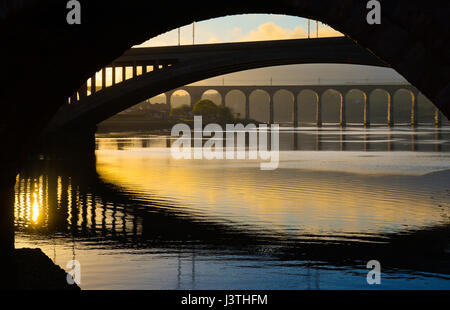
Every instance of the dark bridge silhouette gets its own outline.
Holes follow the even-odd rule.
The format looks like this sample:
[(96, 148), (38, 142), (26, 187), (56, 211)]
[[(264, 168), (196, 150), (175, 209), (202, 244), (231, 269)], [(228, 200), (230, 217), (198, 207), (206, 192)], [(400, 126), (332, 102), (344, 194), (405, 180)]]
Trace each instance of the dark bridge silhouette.
[[(215, 76), (238, 71), (269, 66), (279, 65), (309, 63), (338, 63), (371, 65), (387, 67), (386, 63), (380, 60), (371, 53), (357, 45), (351, 40), (344, 37), (338, 38), (306, 39), (222, 44), (213, 44), (193, 46), (149, 48), (140, 48), (132, 49), (111, 63), (108, 67), (112, 68), (112, 87), (106, 87), (106, 68), (102, 69), (102, 80), (101, 91), (97, 88), (95, 76), (91, 78), (91, 88), (88, 96), (87, 83), (69, 100), (71, 104), (64, 106), (54, 118), (49, 130), (55, 131), (65, 127), (74, 128), (82, 126), (91, 127), (123, 110), (149, 98), (187, 84)], [(122, 75), (120, 83), (116, 85), (116, 67), (121, 67)], [(126, 67), (132, 67), (132, 79), (126, 80)], [(271, 122), (273, 122), (273, 106), (271, 102)], [(142, 75), (137, 76), (138, 66), (142, 72)], [(417, 90), (411, 87), (417, 95)], [(319, 126), (322, 121), (318, 120)]]
[(333, 0), (282, 0), (278, 1), (262, 0), (256, 4), (240, 0), (217, 2), (198, 0), (178, 3), (175, 11), (172, 2), (166, 1), (157, 2), (132, 0), (115, 3), (104, 0), (83, 1), (83, 20), (80, 26), (67, 25), (65, 17), (67, 13), (64, 1), (49, 1), (23, 0), (23, 1), (0, 1), (0, 35), (2, 42), (0, 53), (0, 65), (4, 73), (1, 77), (0, 101), (2, 109), (0, 132), (4, 143), (1, 157), (0, 200), (2, 204), (0, 211), (0, 246), (3, 254), (14, 248), (12, 199), (18, 169), (30, 150), (30, 146), (41, 133), (68, 97), (80, 87), (90, 76), (116, 59), (133, 46), (169, 30), (197, 21), (234, 14), (257, 13), (272, 13), (306, 17), (321, 21), (346, 35), (364, 48), (368, 49), (402, 75), (438, 107), (448, 119), (450, 113), (450, 50), (448, 17), (450, 13), (450, 6), (442, 6), (442, 1), (402, 0), (382, 0), (382, 21), (380, 25), (369, 25), (366, 20), (367, 10), (366, 1), (354, 0), (337, 1)]

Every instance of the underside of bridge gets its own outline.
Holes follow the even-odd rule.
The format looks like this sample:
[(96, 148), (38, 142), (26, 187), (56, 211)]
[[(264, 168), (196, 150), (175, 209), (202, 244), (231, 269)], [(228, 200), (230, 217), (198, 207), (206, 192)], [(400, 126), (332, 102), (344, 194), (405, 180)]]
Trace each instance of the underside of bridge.
[(215, 2), (200, 0), (177, 2), (175, 9), (173, 2), (161, 2), (132, 0), (116, 2), (101, 0), (81, 1), (82, 15), (82, 25), (67, 25), (66, 20), (66, 1), (56, 0), (0, 0), (0, 35), (2, 39), (0, 51), (0, 65), (2, 69), (0, 99), (2, 110), (0, 128), (3, 150), (1, 155), (0, 198), (0, 239), (2, 254), (13, 249), (12, 212), (13, 187), (20, 164), (26, 157), (30, 146), (67, 98), (97, 71), (111, 62), (133, 46), (159, 34), (196, 21), (233, 14), (256, 13), (273, 13), (312, 18), (323, 22), (343, 33), (390, 65), (431, 100), (448, 118), (450, 114), (450, 58), (449, 23), (450, 7), (445, 1), (431, 0), (382, 0), (382, 25), (368, 25), (366, 21), (366, 1), (356, 0), (282, 0), (278, 1), (264, 0), (253, 2), (238, 0)]
[[(165, 50), (168, 58), (172, 57), (174, 64), (137, 76), (136, 64), (132, 65), (134, 78), (126, 80), (107, 88), (104, 81), (107, 79), (102, 79), (102, 90), (98, 92), (91, 87), (93, 94), (86, 97), (87, 87), (83, 87), (84, 94), (79, 94), (80, 99), (64, 106), (60, 109), (46, 129), (46, 132), (56, 132), (62, 129), (66, 130), (77, 131), (81, 128), (92, 127), (114, 115), (138, 103), (162, 93), (195, 82), (223, 74), (268, 66), (309, 63), (336, 63), (369, 65), (387, 67), (388, 65), (363, 48), (362, 48), (346, 37), (334, 38), (289, 40), (257, 42), (200, 45), (196, 47), (190, 46), (186, 53), (186, 47), (148, 48), (149, 61), (156, 59), (160, 63), (165, 60), (158, 60), (158, 55), (150, 57), (154, 54), (163, 54)], [(115, 67), (122, 57), (135, 62), (137, 57), (142, 64), (147, 65), (143, 60), (144, 52), (140, 52), (139, 57), (123, 56), (110, 65)], [(106, 69), (102, 68), (102, 75), (106, 75)], [(126, 54), (134, 54), (134, 48)], [(198, 50), (197, 54), (192, 51)]]

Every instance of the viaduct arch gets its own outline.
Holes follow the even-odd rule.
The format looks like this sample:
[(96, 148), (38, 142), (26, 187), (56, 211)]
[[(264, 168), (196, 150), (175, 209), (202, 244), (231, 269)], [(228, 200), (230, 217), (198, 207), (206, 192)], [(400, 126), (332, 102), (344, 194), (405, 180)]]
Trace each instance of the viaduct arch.
[[(394, 102), (391, 98), (399, 91), (407, 91), (411, 96), (411, 103), (408, 110), (405, 113), (404, 117), (408, 118), (410, 125), (414, 126), (418, 124), (418, 99), (420, 92), (414, 87), (410, 85), (374, 84), (375, 85), (311, 85), (249, 86), (184, 86), (165, 92), (166, 98), (170, 98), (166, 102), (170, 109), (172, 95), (180, 91), (189, 94), (191, 106), (202, 97), (202, 94), (211, 89), (216, 90), (222, 99), (221, 103), (224, 107), (226, 96), (232, 92), (238, 91), (244, 95), (245, 112), (244, 117), (249, 119), (251, 107), (249, 97), (256, 91), (262, 91), (268, 95), (269, 113), (268, 119), (270, 124), (274, 122), (274, 105), (276, 104), (274, 98), (277, 93), (281, 91), (285, 91), (292, 96), (293, 112), (293, 116), (292, 121), (295, 126), (299, 124), (299, 103), (303, 104), (299, 99), (300, 95), (305, 92), (312, 92), (316, 98), (315, 105), (316, 109), (315, 118), (315, 124), (320, 127), (324, 122), (322, 118), (325, 108), (322, 106), (324, 95), (330, 91), (334, 91), (338, 96), (339, 119), (337, 121), (341, 126), (345, 126), (347, 122), (346, 118), (347, 98), (348, 94), (355, 91), (360, 93), (364, 99), (360, 102), (363, 118), (363, 124), (368, 127), (371, 123), (370, 112), (370, 95), (376, 91), (381, 91), (386, 93), (387, 97), (386, 104), (386, 125), (391, 126), (395, 124), (394, 111)], [(441, 123), (441, 117), (438, 109), (436, 107), (433, 122), (438, 127)]]

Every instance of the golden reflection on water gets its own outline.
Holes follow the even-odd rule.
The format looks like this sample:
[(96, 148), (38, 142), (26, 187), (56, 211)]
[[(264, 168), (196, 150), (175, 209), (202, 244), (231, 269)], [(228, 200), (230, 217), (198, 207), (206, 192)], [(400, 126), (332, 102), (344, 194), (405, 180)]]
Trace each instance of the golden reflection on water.
[[(134, 149), (97, 151), (97, 172), (104, 182), (117, 185), (121, 188), (112, 194), (97, 185), (98, 178), (91, 182), (88, 169), (66, 170), (66, 165), (40, 169), (47, 163), (42, 163), (17, 176), (15, 194), (16, 247), (39, 247), (64, 269), (67, 260), (76, 259), (82, 261), (86, 288), (113, 287), (119, 283), (125, 288), (151, 283), (151, 288), (171, 287), (171, 279), (178, 277), (175, 271), (187, 261), (172, 261), (164, 252), (161, 259), (144, 248), (145, 255), (137, 259), (134, 255), (140, 245), (134, 238), (142, 234), (143, 218), (132, 207), (137, 205), (152, 212), (157, 208), (164, 208), (186, 221), (213, 221), (255, 230), (323, 241), (347, 240), (366, 241), (363, 237), (371, 233), (381, 237), (385, 233), (413, 230), (449, 222), (450, 196), (447, 173), (437, 176), (379, 174), (348, 173), (300, 169), (297, 164), (307, 162), (313, 158), (317, 163), (319, 152), (310, 153), (312, 157), (288, 158), (289, 165), (272, 172), (260, 171), (258, 163), (215, 161), (174, 161), (162, 142), (159, 148), (143, 149), (140, 140), (136, 139)], [(436, 154), (420, 154), (420, 158), (413, 159), (412, 165), (450, 166), (447, 156), (440, 165)], [(112, 243), (132, 243), (131, 252), (116, 251)], [(389, 170), (392, 165), (383, 158), (371, 160), (381, 165), (377, 169)], [(213, 281), (233, 275), (237, 269), (219, 275), (213, 274)], [(365, 153), (350, 164), (356, 165), (373, 154)], [(137, 199), (129, 205), (123, 197), (129, 194)], [(332, 157), (326, 168), (338, 164)], [(215, 265), (213, 270), (223, 270)]]
[(39, 207), (37, 193), (35, 192), (34, 191), (33, 196), (34, 200), (32, 208), (32, 220), (34, 224), (36, 224), (38, 223), (39, 213)]
[[(267, 230), (271, 233), (281, 233), (293, 236), (313, 235), (331, 239), (337, 234), (348, 236), (390, 233), (448, 223), (449, 215), (449, 199), (445, 192), (449, 188), (442, 179), (417, 175), (397, 175), (348, 173), (302, 169), (295, 166), (317, 157), (316, 153), (301, 153), (299, 158), (290, 157), (275, 171), (259, 171), (259, 164), (239, 161), (180, 161), (172, 159), (169, 149), (157, 147), (148, 149), (140, 148), (138, 143), (134, 148), (121, 151), (100, 149), (97, 153), (96, 171), (104, 182), (120, 186), (124, 193), (130, 193), (142, 201), (144, 206), (150, 201), (164, 201), (168, 203), (166, 207), (198, 220), (212, 221), (257, 230)], [(43, 169), (38, 175), (18, 175), (16, 184), (15, 215), (17, 225), (35, 229), (57, 229), (76, 230), (80, 228), (93, 230), (106, 229), (140, 232), (141, 227), (125, 209), (119, 210), (114, 197), (103, 197), (94, 191), (80, 189), (85, 181), (74, 181), (71, 176), (54, 171), (51, 175)], [(382, 159), (371, 159), (384, 171), (392, 166)], [(352, 158), (352, 164), (356, 166), (371, 157), (366, 155)], [(425, 159), (413, 157), (411, 165), (419, 165)], [(329, 166), (338, 164), (335, 157), (326, 162)], [(432, 159), (426, 159), (433, 165)], [(290, 166), (282, 166), (287, 162)]]
[(199, 217), (219, 219), (235, 223), (283, 232), (327, 235), (331, 236), (336, 233), (376, 233), (400, 231), (406, 229), (424, 227), (435, 224), (447, 218), (427, 186), (421, 186), (420, 176), (364, 176), (356, 174), (334, 173), (296, 169), (282, 169), (272, 172), (260, 171), (256, 166), (243, 166), (241, 162), (235, 165), (224, 162), (175, 161), (161, 149), (150, 151), (97, 151), (97, 170), (101, 178), (108, 182), (122, 186), (129, 191), (145, 197), (164, 197), (177, 201), (188, 214), (195, 214)]
[(15, 219), (20, 222), (27, 223), (33, 227), (37, 227), (43, 223), (43, 214), (41, 214), (46, 207), (44, 204), (44, 198), (47, 194), (43, 185), (43, 176), (36, 178), (27, 178), (25, 182), (21, 182), (24, 178), (19, 174), (16, 179), (15, 198)]

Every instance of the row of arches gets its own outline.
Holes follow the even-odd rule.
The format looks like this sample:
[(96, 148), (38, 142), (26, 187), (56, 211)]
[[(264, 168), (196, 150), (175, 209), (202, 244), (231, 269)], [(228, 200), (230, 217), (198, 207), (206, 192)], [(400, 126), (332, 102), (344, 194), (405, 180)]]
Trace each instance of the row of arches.
[(410, 90), (401, 88), (392, 93), (382, 89), (375, 89), (368, 93), (358, 89), (352, 89), (343, 94), (339, 90), (329, 89), (321, 94), (321, 98), (316, 91), (309, 89), (302, 90), (296, 96), (292, 91), (281, 89), (275, 92), (272, 97), (267, 91), (260, 89), (253, 90), (247, 95), (241, 89), (233, 89), (223, 95), (213, 88), (200, 93), (191, 95), (187, 90), (181, 89), (174, 92), (160, 95), (151, 99), (150, 103), (163, 103), (168, 104), (172, 107), (179, 107), (183, 105), (190, 105), (201, 99), (209, 99), (218, 105), (223, 105), (229, 107), (235, 117), (243, 118), (248, 117), (263, 122), (270, 122), (272, 117), (272, 122), (283, 123), (316, 124), (320, 119), (321, 123), (338, 124), (344, 122), (348, 124), (382, 124), (393, 123), (400, 124), (411, 123), (413, 116), (416, 123), (436, 123), (436, 115), (442, 122), (442, 117), (431, 102), (419, 92), (416, 99), (415, 94)]

